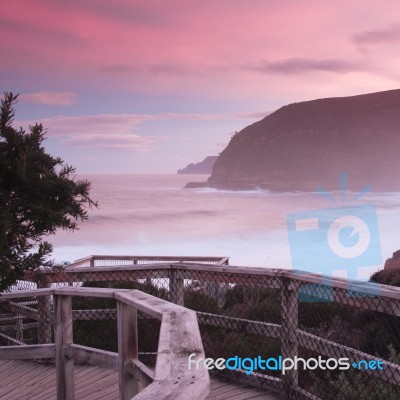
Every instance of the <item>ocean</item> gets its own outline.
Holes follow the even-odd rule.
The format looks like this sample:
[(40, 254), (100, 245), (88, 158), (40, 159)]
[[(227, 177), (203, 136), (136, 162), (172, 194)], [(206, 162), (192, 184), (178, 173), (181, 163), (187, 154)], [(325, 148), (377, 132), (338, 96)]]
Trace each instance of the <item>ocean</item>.
[[(89, 210), (89, 219), (81, 223), (76, 232), (60, 231), (48, 239), (54, 246), (53, 258), (58, 262), (71, 262), (79, 258), (94, 254), (105, 255), (134, 255), (225, 256), (230, 257), (230, 265), (291, 269), (292, 265), (287, 220), (288, 214), (312, 210), (318, 217), (320, 209), (343, 207), (355, 194), (347, 192), (343, 198), (340, 192), (330, 193), (337, 203), (317, 193), (272, 193), (266, 190), (232, 191), (205, 188), (193, 189), (182, 189), (188, 181), (205, 181), (208, 177), (204, 175), (143, 174), (139, 175), (92, 175), (78, 176), (92, 182), (91, 198), (99, 202), (99, 208)], [(374, 264), (360, 267), (357, 274), (361, 278), (368, 277), (372, 272), (382, 268), (384, 261), (400, 248), (400, 193), (370, 193), (358, 198), (357, 204), (374, 204), (376, 208), (382, 259)], [(315, 259), (323, 257), (317, 244), (312, 242), (301, 244), (307, 254)], [(333, 273), (344, 277), (345, 272), (339, 269)]]

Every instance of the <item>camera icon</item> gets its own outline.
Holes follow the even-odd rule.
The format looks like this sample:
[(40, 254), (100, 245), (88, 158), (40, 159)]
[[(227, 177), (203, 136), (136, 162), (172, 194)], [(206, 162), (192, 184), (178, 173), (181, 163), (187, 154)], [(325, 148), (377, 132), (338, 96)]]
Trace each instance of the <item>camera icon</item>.
[(378, 227), (377, 212), (374, 204), (367, 204), (344, 206), (290, 213), (287, 216), (287, 224), (291, 257), (293, 267), (307, 272), (318, 273), (331, 277), (334, 270), (346, 270), (348, 279), (357, 279), (357, 271), (359, 267), (366, 267), (379, 264), (382, 259)]

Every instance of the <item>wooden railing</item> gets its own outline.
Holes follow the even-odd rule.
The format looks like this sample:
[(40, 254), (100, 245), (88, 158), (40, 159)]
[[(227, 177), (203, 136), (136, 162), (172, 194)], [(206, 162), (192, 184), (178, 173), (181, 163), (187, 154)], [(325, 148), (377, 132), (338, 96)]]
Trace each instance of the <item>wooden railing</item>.
[[(208, 265), (191, 263), (181, 264), (166, 264), (95, 266), (81, 266), (69, 267), (63, 271), (43, 271), (38, 280), (39, 286), (48, 288), (61, 283), (127, 281), (139, 282), (149, 280), (156, 285), (161, 283), (168, 293), (170, 300), (184, 307), (185, 291), (191, 282), (202, 280), (205, 288), (213, 290), (212, 298), (216, 300), (222, 298), (225, 288), (243, 284), (248, 288), (266, 288), (279, 290), (281, 300), (280, 311), (280, 323), (254, 320), (232, 315), (224, 315), (224, 305), (219, 306), (220, 313), (198, 312), (197, 316), (200, 324), (212, 327), (217, 327), (242, 334), (259, 335), (280, 341), (281, 356), (291, 358), (299, 355), (300, 348), (315, 352), (327, 357), (346, 357), (352, 362), (358, 359), (373, 360), (377, 355), (367, 354), (342, 342), (338, 343), (328, 337), (322, 337), (307, 331), (299, 325), (299, 292), (313, 296), (319, 291), (319, 285), (326, 285), (326, 278), (320, 275), (298, 271), (218, 265)], [(332, 277), (329, 281), (331, 302), (361, 310), (367, 310), (396, 318), (400, 316), (400, 289), (383, 285), (375, 285)], [(298, 379), (298, 371), (292, 370), (279, 377), (266, 374), (253, 373), (248, 375), (243, 371), (236, 371), (248, 383), (260, 383), (273, 390), (284, 392), (291, 398), (316, 398), (301, 388)], [(400, 387), (400, 366), (388, 360), (382, 360), (384, 369), (369, 370), (367, 373), (380, 381)], [(39, 337), (48, 337), (48, 331), (52, 326), (43, 318), (52, 308), (44, 296), (38, 303), (38, 315)], [(115, 319), (120, 311), (106, 310), (90, 310), (90, 319)], [(28, 305), (15, 305), (15, 315), (26, 315), (32, 311)], [(79, 319), (89, 310), (73, 310), (74, 318)], [(75, 293), (81, 293), (79, 288), (68, 288)], [(355, 296), (347, 294), (349, 290), (359, 293)], [(27, 279), (38, 279), (36, 275), (30, 278), (28, 273)], [(78, 354), (76, 346), (72, 353)], [(14, 297), (19, 297), (20, 291)]]
[(163, 263), (163, 264), (178, 263), (214, 264), (221, 265), (229, 265), (229, 257), (181, 256), (126, 256), (104, 255), (92, 255), (77, 260), (65, 267), (67, 270), (76, 267), (89, 267), (105, 266), (109, 267), (113, 265), (137, 265)]
[[(6, 346), (0, 347), (0, 360), (17, 359), (42, 359), (55, 358), (57, 390), (57, 400), (74, 400), (74, 379), (73, 375), (74, 361), (84, 362), (118, 370), (119, 374), (120, 400), (132, 399), (149, 400), (166, 398), (179, 400), (207, 398), (210, 386), (208, 372), (201, 364), (199, 369), (188, 370), (187, 355), (194, 353), (197, 358), (205, 358), (197, 320), (196, 313), (192, 311), (136, 290), (120, 290), (96, 288), (82, 288), (68, 287), (58, 289), (41, 289), (8, 293), (0, 293), (0, 301), (12, 301), (16, 299), (36, 297), (40, 300), (52, 295), (54, 306), (54, 318), (55, 324), (54, 343)], [(114, 298), (117, 302), (118, 354), (89, 347), (81, 346), (73, 343), (73, 322), (71, 302), (71, 296)], [(137, 314), (138, 310), (160, 320), (161, 324), (156, 364), (154, 372), (138, 360)], [(139, 384), (145, 388), (139, 394)]]

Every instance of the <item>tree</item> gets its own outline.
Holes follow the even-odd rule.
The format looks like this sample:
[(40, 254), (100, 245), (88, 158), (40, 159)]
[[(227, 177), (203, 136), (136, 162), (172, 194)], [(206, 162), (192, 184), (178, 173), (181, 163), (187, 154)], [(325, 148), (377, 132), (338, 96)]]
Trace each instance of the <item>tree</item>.
[(12, 127), (14, 116), (14, 106), (18, 96), (6, 91), (0, 105), (0, 292), (19, 280), (25, 270), (33, 270), (40, 266), (53, 266), (54, 262), (48, 258), (52, 251), (52, 245), (41, 238), (55, 233), (58, 228), (75, 231), (78, 222), (88, 219), (87, 209), (98, 205), (88, 196), (92, 185), (87, 180), (75, 180), (75, 168), (68, 165), (60, 158), (48, 155), (42, 145), (45, 138), (45, 130), (41, 124), (30, 125), (27, 133), (21, 127), (18, 131)]

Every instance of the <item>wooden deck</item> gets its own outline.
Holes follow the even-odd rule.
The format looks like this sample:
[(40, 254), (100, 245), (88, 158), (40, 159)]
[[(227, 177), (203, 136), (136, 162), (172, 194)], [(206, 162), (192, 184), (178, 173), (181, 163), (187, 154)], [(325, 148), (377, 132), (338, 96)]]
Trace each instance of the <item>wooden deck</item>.
[(245, 386), (218, 380), (211, 378), (211, 390), (207, 400), (273, 400), (277, 400), (281, 397), (275, 394), (252, 388)]
[[(30, 361), (11, 360), (9, 361), (0, 361), (0, 398), (3, 400), (44, 400), (56, 399), (55, 368), (53, 364), (43, 364)], [(118, 400), (118, 372), (96, 366), (76, 364), (74, 369), (75, 387), (75, 399), (98, 400)], [(279, 396), (251, 388), (212, 379), (211, 384), (211, 392), (207, 399), (213, 400), (278, 400)]]

